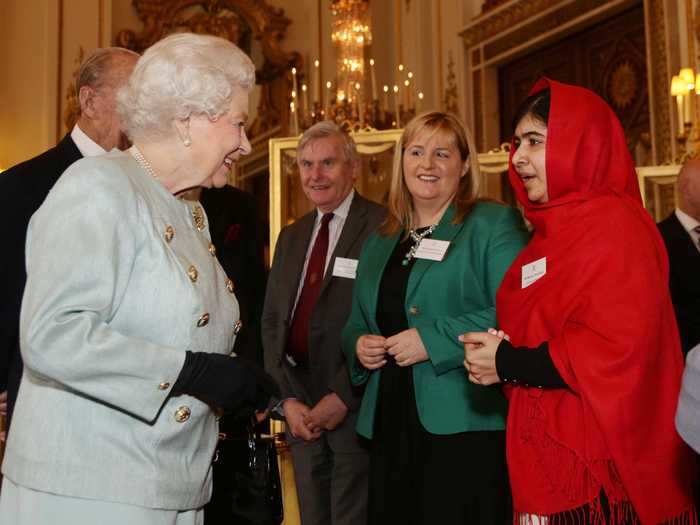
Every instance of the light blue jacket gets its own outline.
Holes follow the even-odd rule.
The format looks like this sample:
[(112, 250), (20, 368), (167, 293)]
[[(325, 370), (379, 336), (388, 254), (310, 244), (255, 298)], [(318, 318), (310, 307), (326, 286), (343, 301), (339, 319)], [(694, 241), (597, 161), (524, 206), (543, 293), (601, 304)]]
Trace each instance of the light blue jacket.
[(22, 307), (20, 341), (25, 366), (2, 472), (17, 485), (62, 495), (168, 509), (193, 509), (208, 501), (211, 489), (211, 464), (219, 427), (209, 406), (190, 396), (167, 397), (183, 365), (186, 350), (229, 353), (234, 341), (234, 324), (239, 318), (238, 304), (210, 247), (208, 225), (203, 212), (198, 225), (193, 217), (194, 204), (177, 199), (142, 169), (128, 153), (114, 152), (103, 156), (79, 160), (66, 171), (30, 222), (27, 240), (27, 283)]

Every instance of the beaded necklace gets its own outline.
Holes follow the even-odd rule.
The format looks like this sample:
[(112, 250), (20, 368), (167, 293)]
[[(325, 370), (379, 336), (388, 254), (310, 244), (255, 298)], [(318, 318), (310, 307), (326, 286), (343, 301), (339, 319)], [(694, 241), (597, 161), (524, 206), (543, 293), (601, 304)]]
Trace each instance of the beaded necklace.
[(409, 234), (412, 240), (413, 240), (413, 244), (409, 250), (404, 257), (402, 262), (402, 266), (408, 266), (409, 262), (413, 259), (420, 243), (424, 238), (429, 236), (434, 230), (437, 226), (437, 224), (433, 224), (421, 233), (417, 233), (416, 229), (410, 229)]

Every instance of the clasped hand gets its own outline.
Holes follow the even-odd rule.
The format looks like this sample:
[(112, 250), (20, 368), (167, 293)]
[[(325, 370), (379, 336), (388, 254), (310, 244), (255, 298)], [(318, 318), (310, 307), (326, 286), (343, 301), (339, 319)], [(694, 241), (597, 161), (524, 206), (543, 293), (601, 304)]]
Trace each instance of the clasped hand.
[(459, 340), (464, 343), (465, 351), (465, 356), (464, 365), (467, 371), (469, 380), (473, 383), (486, 386), (501, 382), (496, 369), (496, 355), (497, 349), (502, 339), (511, 340), (503, 331), (491, 328), (486, 332), (471, 332), (460, 335)]
[(286, 422), (293, 437), (302, 439), (306, 441), (313, 441), (319, 438), (322, 432), (334, 430), (344, 421), (348, 411), (347, 406), (334, 391), (326, 395), (312, 408), (297, 399), (290, 399), (284, 402), (283, 408)]
[(367, 334), (359, 337), (356, 344), (356, 354), (361, 364), (370, 371), (383, 367), (387, 363), (386, 354), (393, 356), (397, 364), (402, 367), (410, 366), (428, 360), (428, 354), (418, 332), (415, 328), (410, 328), (387, 338), (382, 336)]

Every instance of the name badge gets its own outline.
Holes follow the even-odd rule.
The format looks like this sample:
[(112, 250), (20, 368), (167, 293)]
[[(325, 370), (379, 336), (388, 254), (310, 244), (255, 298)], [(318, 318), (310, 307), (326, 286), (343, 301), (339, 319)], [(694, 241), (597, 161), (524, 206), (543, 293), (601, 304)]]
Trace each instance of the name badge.
[(546, 274), (546, 256), (531, 263), (522, 266), (521, 281), (521, 288), (526, 288), (541, 278)]
[(356, 279), (356, 272), (358, 264), (358, 260), (354, 259), (339, 257), (335, 257), (335, 263), (333, 269), (332, 275), (336, 277), (340, 277), (352, 279)]
[(422, 239), (414, 255), (417, 258), (438, 261), (442, 261), (450, 244), (449, 241), (430, 239)]

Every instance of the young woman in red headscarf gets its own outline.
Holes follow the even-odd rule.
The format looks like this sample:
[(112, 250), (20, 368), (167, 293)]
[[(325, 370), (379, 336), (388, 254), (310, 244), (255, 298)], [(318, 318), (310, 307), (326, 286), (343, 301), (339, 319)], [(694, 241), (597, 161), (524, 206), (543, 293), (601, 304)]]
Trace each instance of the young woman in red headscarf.
[(464, 334), (466, 365), (471, 382), (486, 385), (503, 382), (510, 401), (507, 428), (507, 457), (515, 511), (514, 523), (523, 525), (594, 524), (696, 524), (692, 493), (692, 457), (676, 433), (673, 422), (683, 364), (676, 324), (667, 286), (668, 274), (667, 256), (652, 219), (641, 205), (636, 175), (619, 120), (603, 100), (587, 89), (543, 79), (537, 83), (516, 117), (509, 172), (510, 181), (534, 231), (532, 239), (510, 267), (497, 294), (497, 316), (501, 331)]

